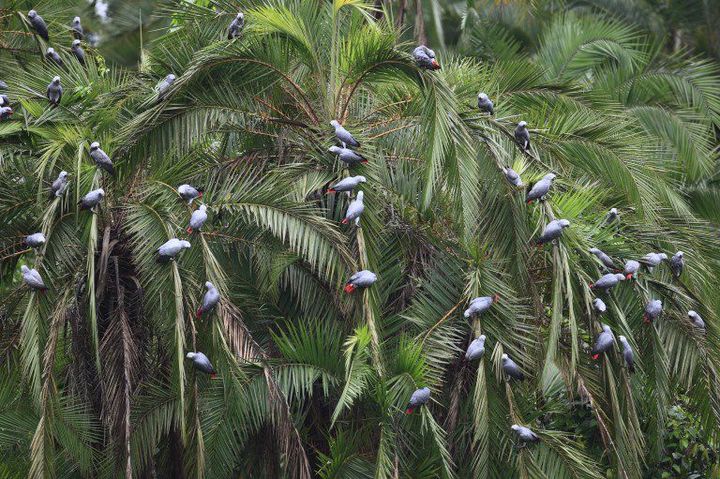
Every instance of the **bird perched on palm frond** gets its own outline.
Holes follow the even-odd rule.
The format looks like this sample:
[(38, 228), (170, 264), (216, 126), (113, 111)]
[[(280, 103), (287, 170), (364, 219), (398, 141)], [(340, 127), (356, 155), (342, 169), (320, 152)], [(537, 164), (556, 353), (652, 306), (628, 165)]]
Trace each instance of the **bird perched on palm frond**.
[(209, 359), (204, 353), (200, 352), (189, 352), (186, 354), (186, 358), (192, 360), (194, 367), (198, 370), (205, 373), (210, 375), (211, 379), (216, 378), (217, 374)]
[(49, 36), (47, 27), (45, 22), (41, 16), (34, 10), (30, 10), (28, 13), (28, 16), (30, 23), (39, 36), (45, 40), (45, 41), (49, 41)]
[(526, 152), (530, 150), (530, 134), (527, 128), (527, 121), (520, 121), (517, 126), (514, 132), (515, 139), (522, 150)]
[(561, 237), (564, 229), (570, 226), (570, 222), (565, 219), (551, 221), (544, 229), (542, 233), (535, 243), (540, 246), (551, 241), (553, 241)]
[(414, 391), (406, 407), (405, 414), (412, 414), (415, 409), (425, 404), (430, 400), (431, 392), (428, 387), (424, 387)]
[(477, 297), (471, 300), (469, 304), (468, 308), (464, 313), (464, 317), (468, 318), (472, 316), (481, 314), (486, 311), (491, 307), (493, 303), (499, 301), (499, 294), (492, 295), (494, 296)]
[(468, 347), (466, 351), (465, 358), (468, 361), (470, 361), (481, 358), (484, 354), (485, 350), (485, 345), (486, 335), (481, 335), (472, 341)]
[(364, 210), (364, 195), (363, 191), (358, 191), (356, 198), (349, 205), (344, 218), (341, 222), (343, 224), (348, 224), (354, 220), (356, 226), (359, 226), (361, 216)]
[(683, 272), (684, 266), (684, 254), (682, 251), (678, 251), (670, 260), (670, 266), (674, 277), (679, 278)]
[(25, 265), (21, 265), (21, 269), (23, 280), (28, 287), (33, 290), (39, 291), (43, 291), (47, 290), (42, 278), (39, 273), (36, 269), (32, 269)]
[(605, 267), (610, 269), (614, 269), (615, 267), (613, 260), (604, 252), (597, 248), (590, 248), (589, 251), (592, 254), (596, 256)]
[(626, 279), (630, 280), (637, 275), (640, 268), (640, 262), (633, 260), (628, 260), (624, 266), (623, 273)]
[(105, 195), (104, 189), (100, 188), (99, 189), (93, 190), (88, 193), (80, 200), (79, 204), (82, 210), (87, 209), (94, 211), (93, 208), (101, 203)]
[(478, 95), (478, 100), (477, 104), (479, 109), (483, 112), (489, 113), (492, 116), (494, 113), (494, 106), (493, 102), (489, 98), (487, 94), (481, 91)]
[(84, 30), (81, 24), (81, 20), (79, 16), (75, 16), (71, 24), (71, 28), (73, 35), (76, 40), (82, 40), (84, 37)]
[(207, 290), (203, 298), (202, 304), (198, 309), (196, 313), (196, 317), (199, 318), (205, 313), (210, 312), (219, 303), (220, 299), (220, 295), (216, 287), (209, 280), (204, 284)]
[(68, 184), (68, 171), (61, 171), (57, 178), (53, 182), (51, 186), (51, 197), (61, 197), (64, 193), (67, 188)]
[(503, 354), (501, 358), (502, 360), (502, 368), (507, 378), (511, 378), (519, 381), (523, 381), (526, 377), (520, 368), (507, 354)]
[(519, 187), (523, 186), (522, 180), (519, 174), (509, 167), (503, 167), (503, 172), (508, 182), (513, 185)]
[(634, 365), (634, 352), (626, 337), (621, 335), (622, 336), (617, 337), (623, 346), (623, 357), (628, 369), (629, 373), (634, 373), (635, 370)]
[(206, 210), (207, 210), (207, 206), (203, 204), (197, 209), (193, 212), (190, 219), (189, 226), (187, 229), (188, 234), (192, 234), (193, 231), (200, 230), (206, 221), (208, 217)]
[(330, 125), (334, 127), (336, 136), (338, 140), (343, 144), (343, 148), (347, 148), (348, 145), (356, 148), (360, 147), (360, 144), (349, 131), (344, 128), (337, 120), (331, 120)]
[(599, 289), (604, 291), (607, 293), (610, 289), (614, 287), (620, 282), (625, 280), (625, 276), (621, 274), (617, 273), (610, 273), (604, 275), (594, 283), (589, 285), (590, 289)]
[(184, 200), (188, 200), (188, 205), (192, 204), (192, 201), (197, 198), (202, 198), (203, 192), (196, 188), (188, 184), (182, 184), (177, 189), (179, 196)]
[(180, 253), (183, 249), (187, 249), (191, 248), (191, 244), (185, 240), (180, 240), (176, 238), (172, 238), (159, 247), (157, 251), (158, 253), (158, 262), (165, 263), (175, 259), (176, 255)]
[(38, 248), (45, 244), (46, 240), (45, 236), (42, 232), (38, 232), (27, 236), (24, 240), (26, 244), (32, 248)]
[(52, 47), (47, 49), (46, 55), (45, 55), (48, 60), (54, 63), (58, 66), (60, 67), (64, 67), (64, 62), (57, 52)]
[(593, 360), (597, 360), (600, 355), (608, 351), (613, 347), (615, 340), (614, 336), (609, 326), (603, 323), (602, 328), (602, 332), (598, 336), (596, 340), (595, 344), (591, 352), (592, 358)]
[(115, 172), (112, 160), (110, 158), (100, 147), (99, 142), (93, 142), (90, 146), (90, 155), (94, 162), (97, 167), (107, 172), (114, 177)]
[(435, 52), (424, 45), (420, 45), (414, 49), (413, 53), (413, 57), (418, 67), (425, 69), (434, 70), (439, 70), (441, 67), (436, 58)]
[(85, 56), (84, 50), (81, 48), (81, 40), (77, 39), (72, 42), (71, 51), (81, 65), (84, 66), (86, 65)]
[(540, 437), (530, 429), (524, 426), (513, 424), (511, 428), (516, 434), (518, 438), (524, 445), (530, 443), (535, 443), (539, 441)]
[(161, 103), (165, 98), (170, 88), (175, 81), (177, 77), (173, 74), (169, 74), (161, 81), (160, 81), (156, 88), (157, 94), (157, 98), (156, 103)]
[(662, 313), (662, 301), (657, 299), (648, 302), (645, 308), (643, 320), (647, 325), (659, 318)]
[(245, 23), (244, 19), (244, 15), (242, 12), (238, 12), (236, 16), (229, 25), (227, 33), (227, 39), (232, 40), (240, 36), (241, 33), (244, 28)]
[(346, 192), (351, 193), (353, 189), (361, 184), (367, 182), (366, 177), (358, 175), (345, 178), (331, 186), (326, 192), (328, 194), (339, 192)]
[(363, 270), (353, 274), (348, 280), (343, 290), (347, 293), (351, 293), (358, 288), (367, 288), (373, 284), (377, 279), (377, 275), (369, 270)]
[(526, 199), (527, 204), (531, 204), (532, 202), (537, 200), (544, 201), (546, 196), (550, 189), (556, 176), (555, 174), (549, 173), (544, 176), (541, 180), (534, 184), (530, 190), (527, 194)]
[(46, 95), (49, 101), (52, 106), (58, 106), (62, 98), (63, 92), (63, 88), (61, 84), (61, 80), (59, 76), (55, 76), (51, 82), (47, 87)]

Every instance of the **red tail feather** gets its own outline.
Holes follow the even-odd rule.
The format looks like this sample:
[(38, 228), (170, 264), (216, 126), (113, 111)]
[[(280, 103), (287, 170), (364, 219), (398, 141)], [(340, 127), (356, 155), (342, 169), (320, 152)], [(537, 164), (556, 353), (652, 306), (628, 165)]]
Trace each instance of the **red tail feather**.
[(214, 372), (210, 374), (210, 378), (213, 379), (217, 378), (217, 373), (214, 373)]
[(352, 284), (348, 284), (344, 287), (344, 291), (347, 293), (351, 293), (357, 288)]
[(192, 234), (193, 229), (190, 227), (189, 226), (186, 230), (188, 234)]
[(198, 198), (202, 198), (203, 196), (203, 192), (201, 191), (199, 191)]
[(344, 219), (340, 222), (343, 224), (348, 224), (349, 222), (349, 220), (348, 219)]
[(335, 191), (337, 190), (330, 188), (332, 189), (328, 189), (326, 192), (326, 194), (329, 194), (337, 192)]
[(644, 316), (643, 314), (643, 322), (646, 324), (650, 324), (651, 322), (650, 318), (645, 314)]
[(594, 284), (590, 284), (588, 285), (590, 289), (592, 289), (596, 286)]
[(370, 161), (368, 160), (364, 159), (359, 162), (362, 164), (366, 164)]
[(593, 360), (597, 360), (599, 358), (599, 354), (593, 354), (592, 357)]
[(633, 274), (627, 274), (626, 276), (626, 280), (631, 280), (633, 278)]
[(199, 308), (196, 312), (196, 318), (200, 318), (202, 314), (202, 308)]
[(413, 413), (414, 409), (415, 408), (407, 408), (405, 412), (405, 414), (407, 414), (408, 415)]
[(529, 200), (525, 203), (528, 205), (532, 204), (533, 200)]

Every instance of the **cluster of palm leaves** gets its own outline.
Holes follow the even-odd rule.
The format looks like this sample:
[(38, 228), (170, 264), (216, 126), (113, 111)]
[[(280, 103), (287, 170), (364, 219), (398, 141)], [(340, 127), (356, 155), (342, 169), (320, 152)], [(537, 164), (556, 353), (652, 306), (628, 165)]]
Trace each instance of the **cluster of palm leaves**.
[[(455, 50), (437, 50), (442, 71), (419, 71), (409, 54), (415, 45), (402, 41), (391, 9), (378, 16), (373, 1), (269, 0), (243, 2), (246, 26), (240, 38), (226, 41), (226, 28), (239, 8), (235, 1), (159, 6), (154, 15), (174, 25), (148, 46), (138, 73), (107, 66), (99, 52), (88, 45), (86, 69), (66, 54), (64, 70), (41, 59), (46, 43), (26, 34), (0, 56), (16, 115), (0, 124), (0, 353), (0, 474), (4, 477), (233, 477), (414, 478), (459, 477), (638, 478), (665, 453), (666, 416), (681, 396), (711, 443), (717, 444), (720, 420), (718, 328), (720, 257), (716, 234), (720, 216), (715, 144), (720, 117), (720, 71), (714, 63), (682, 53), (669, 54), (643, 30), (585, 8), (556, 13), (520, 42), (515, 28), (533, 8), (466, 10)], [(588, 248), (599, 247), (620, 263), (656, 251), (684, 251), (688, 267), (678, 280), (665, 265), (604, 295), (609, 314), (599, 319), (591, 310), (595, 293), (587, 287), (603, 273)], [(334, 143), (330, 120), (337, 119), (356, 136), (369, 163), (350, 170), (367, 178), (361, 227), (339, 225), (350, 199), (324, 191), (349, 171), (326, 149)], [(635, 348), (636, 374), (629, 374), (617, 348), (598, 362), (588, 354), (603, 321)], [(523, 191), (506, 182), (501, 167), (512, 166), (528, 185), (551, 171), (559, 176), (546, 202), (527, 207)], [(202, 188), (210, 217), (202, 232), (185, 233), (191, 210), (175, 189), (185, 182)], [(532, 239), (556, 216), (573, 224), (555, 244), (537, 250)], [(36, 10), (49, 22), (51, 42), (72, 38), (58, 20), (73, 16), (47, 2)], [(373, 287), (349, 296), (341, 291), (345, 279), (361, 268), (378, 273)], [(461, 314), (470, 298), (498, 293), (502, 299), (482, 316), (468, 320)], [(170, 264), (157, 264), (157, 247), (176, 236), (193, 244)], [(220, 290), (222, 301), (211, 315), (194, 318), (208, 280)], [(115, 162), (115, 178), (97, 170), (87, 151), (96, 140)], [(19, 266), (37, 267), (50, 290), (32, 293), (20, 280)], [(187, 351), (203, 351), (213, 363), (219, 378), (209, 379), (184, 359)], [(507, 352), (528, 376), (525, 382), (505, 382), (499, 358)], [(98, 186), (108, 194), (96, 214), (78, 209), (78, 199)], [(402, 414), (413, 389), (431, 388), (432, 401), (412, 415)], [(50, 108), (44, 90), (54, 75), (61, 76), (65, 93), (59, 108)], [(481, 333), (487, 336), (485, 356), (476, 363), (463, 360), (466, 345)], [(524, 154), (513, 140), (513, 129), (520, 119), (529, 123), (533, 147)], [(519, 447), (510, 425), (530, 426), (542, 439), (533, 447)], [(664, 317), (651, 326), (641, 322), (647, 300), (663, 299)], [(65, 196), (49, 199), (49, 185), (61, 170), (71, 173)], [(170, 72), (178, 76), (164, 102), (157, 102), (154, 86)], [(21, 244), (25, 235), (42, 230), (48, 243), (35, 253)], [(495, 117), (476, 110), (479, 90), (495, 101)], [(706, 336), (687, 320), (687, 310), (697, 310), (707, 322)], [(13, 30), (31, 32), (22, 10), (8, 17)], [(622, 221), (609, 227), (603, 220), (609, 207), (619, 208)]]

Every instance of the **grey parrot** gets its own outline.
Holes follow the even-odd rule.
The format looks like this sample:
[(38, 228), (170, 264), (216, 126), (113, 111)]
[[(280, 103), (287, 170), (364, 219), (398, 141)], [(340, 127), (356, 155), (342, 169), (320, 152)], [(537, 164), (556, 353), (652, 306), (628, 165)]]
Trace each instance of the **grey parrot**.
[(347, 177), (333, 185), (327, 190), (327, 194), (339, 192), (352, 192), (352, 190), (361, 184), (367, 181), (365, 177), (359, 175), (352, 177)]
[(424, 45), (420, 45), (414, 49), (413, 54), (416, 64), (421, 68), (433, 70), (438, 70), (441, 68), (439, 63), (437, 62), (435, 52)]
[(539, 441), (540, 437), (530, 429), (524, 426), (514, 424), (510, 427), (516, 434), (519, 440), (524, 444), (531, 443), (535, 443)]
[(360, 217), (364, 210), (364, 203), (363, 201), (364, 195), (363, 191), (358, 191), (356, 198), (351, 202), (347, 209), (345, 217), (341, 222), (343, 224), (347, 224), (354, 220), (356, 225), (359, 227)]
[(5, 120), (10, 118), (10, 117), (14, 112), (12, 108), (10, 107), (0, 107), (0, 120)]
[(700, 330), (704, 332), (705, 330), (705, 324), (703, 320), (699, 314), (695, 311), (690, 310), (687, 314), (691, 321), (693, 326)]
[(32, 26), (40, 37), (42, 37), (45, 41), (49, 41), (49, 36), (47, 27), (44, 21), (41, 16), (37, 14), (36, 10), (30, 10), (28, 13), (28, 17), (30, 22)]
[(200, 371), (208, 374), (214, 379), (217, 375), (210, 361), (204, 353), (200, 352), (188, 352), (185, 358), (192, 360), (195, 368)]
[(182, 184), (177, 189), (178, 193), (183, 200), (187, 200), (189, 205), (191, 204), (194, 199), (202, 197), (203, 193), (194, 187), (188, 184)]
[(515, 129), (514, 134), (516, 141), (523, 151), (529, 151), (530, 147), (530, 136), (529, 132), (527, 128), (527, 122), (523, 121), (520, 121)]
[(488, 113), (492, 116), (494, 113), (494, 104), (489, 98), (487, 94), (481, 91), (478, 95), (478, 108), (482, 111)]
[(196, 317), (199, 318), (205, 313), (209, 312), (219, 303), (220, 299), (220, 295), (217, 289), (211, 282), (208, 281), (204, 284), (207, 290), (203, 298), (202, 304), (200, 308), (199, 307), (196, 313)]
[(649, 253), (643, 257), (642, 261), (647, 267), (649, 272), (652, 272), (655, 267), (661, 264), (663, 260), (668, 260), (667, 254), (663, 253), (651, 252), (653, 253)]
[(84, 32), (83, 28), (81, 24), (81, 20), (79, 16), (75, 16), (71, 24), (71, 29), (73, 33), (75, 39), (80, 40), (84, 39)]
[(7, 90), (8, 88), (8, 87), (7, 83), (1, 80), (0, 81), (0, 90)]
[(85, 66), (86, 64), (84, 51), (81, 46), (81, 42), (78, 38), (72, 42), (71, 50), (73, 54), (77, 59), (81, 65)]
[(635, 370), (634, 365), (634, 352), (632, 348), (626, 338), (626, 337), (621, 335), (618, 338), (620, 342), (623, 346), (623, 357), (627, 366), (629, 372), (633, 374)]
[(366, 288), (372, 285), (377, 279), (377, 275), (369, 270), (363, 270), (353, 274), (348, 280), (344, 288), (344, 291), (349, 294), (356, 290), (358, 288)]
[(100, 188), (99, 189), (93, 190), (88, 193), (80, 200), (79, 204), (81, 209), (89, 209), (92, 211), (94, 207), (100, 204), (105, 195), (104, 189)]
[(629, 260), (625, 263), (623, 273), (626, 279), (630, 280), (636, 275), (637, 275), (640, 268), (640, 262), (633, 260)]
[(161, 103), (164, 100), (167, 93), (172, 84), (175, 82), (176, 78), (175, 74), (169, 74), (156, 86), (157, 94), (157, 103)]
[(472, 341), (468, 347), (466, 351), (465, 358), (468, 361), (470, 361), (481, 358), (484, 354), (485, 350), (485, 345), (486, 335), (481, 335)]
[(57, 52), (54, 50), (55, 49), (51, 47), (47, 49), (46, 55), (45, 55), (47, 59), (53, 62), (58, 66), (60, 67), (64, 67), (64, 62)]
[(110, 158), (100, 147), (99, 142), (93, 142), (90, 146), (90, 156), (94, 161), (97, 167), (105, 171), (114, 176), (115, 172), (113, 164)]
[(349, 166), (353, 166), (359, 163), (368, 163), (368, 160), (367, 160), (352, 149), (335, 146), (331, 146), (328, 151), (338, 156), (340, 160), (347, 164)]
[(524, 374), (519, 367), (507, 354), (502, 354), (502, 367), (505, 375), (511, 378), (521, 381), (525, 379)]
[(200, 230), (206, 221), (208, 217), (206, 210), (207, 210), (207, 206), (203, 204), (197, 210), (193, 211), (190, 219), (189, 226), (187, 229), (188, 234), (192, 234), (193, 230)]
[(27, 284), (30, 289), (35, 290), (43, 291), (47, 289), (40, 275), (36, 269), (29, 269), (26, 265), (22, 265), (21, 270), (23, 278), (23, 281)]
[(503, 172), (508, 182), (517, 187), (523, 186), (522, 180), (519, 174), (509, 167), (503, 167)]
[(679, 278), (683, 272), (684, 266), (684, 254), (682, 251), (678, 251), (670, 260), (670, 266), (674, 277)]
[(527, 194), (526, 199), (527, 204), (531, 204), (534, 200), (540, 200), (542, 201), (549, 191), (552, 185), (556, 175), (551, 173), (545, 175), (542, 179), (535, 183)]
[(597, 248), (592, 248), (588, 251), (597, 257), (604, 266), (610, 269), (614, 269), (615, 267), (613, 260), (604, 252)]
[(331, 120), (330, 125), (334, 127), (335, 131), (335, 135), (342, 144), (345, 149), (348, 145), (356, 148), (360, 147), (360, 143), (353, 137), (351, 133), (347, 130), (336, 120)]
[(662, 312), (662, 300), (652, 300), (647, 303), (643, 317), (643, 321), (647, 324), (651, 323), (655, 320), (659, 318)]
[(227, 35), (227, 39), (230, 40), (234, 39), (240, 36), (240, 34), (244, 28), (244, 13), (239, 12), (229, 25)]
[(495, 294), (494, 296), (477, 297), (471, 300), (469, 304), (468, 308), (464, 313), (464, 317), (467, 318), (471, 317), (472, 315), (481, 314), (486, 311), (491, 307), (493, 303), (499, 301), (499, 295)]
[(180, 240), (176, 238), (172, 238), (166, 242), (158, 248), (158, 262), (164, 263), (174, 259), (176, 255), (184, 249), (187, 249), (191, 247), (191, 245), (188, 241), (184, 240)]
[(610, 327), (603, 323), (602, 328), (603, 331), (599, 334), (597, 338), (594, 346), (591, 352), (592, 358), (593, 360), (597, 360), (601, 354), (606, 352), (610, 350), (614, 345), (615, 339)]
[(61, 197), (64, 193), (67, 188), (68, 184), (68, 171), (61, 171), (57, 178), (53, 182), (51, 186), (51, 196), (57, 197)]
[(604, 314), (607, 310), (607, 307), (605, 303), (599, 298), (595, 298), (593, 301), (593, 307), (596, 312), (600, 315)]
[(5, 107), (11, 106), (10, 105), (10, 101), (8, 96), (4, 94), (0, 94), (0, 106)]
[(25, 243), (32, 248), (38, 248), (45, 244), (46, 240), (45, 236), (42, 232), (38, 232), (27, 236), (25, 239)]
[(431, 394), (431, 390), (427, 387), (423, 387), (413, 392), (406, 408), (405, 414), (412, 414), (415, 409), (425, 404), (429, 401)]
[(617, 273), (610, 273), (604, 275), (593, 284), (589, 285), (590, 289), (598, 289), (603, 290), (606, 292), (617, 285), (621, 281), (625, 280), (625, 276), (621, 274)]
[(46, 95), (48, 99), (53, 106), (57, 106), (60, 102), (63, 94), (63, 89), (61, 85), (61, 80), (59, 76), (55, 76), (52, 81), (47, 87), (47, 91)]
[(610, 224), (614, 222), (619, 219), (619, 214), (617, 208), (612, 207), (614, 208), (611, 208), (606, 216), (605, 221), (606, 224)]
[(560, 220), (554, 220), (549, 223), (544, 229), (542, 233), (538, 239), (537, 238), (536, 244), (540, 246), (546, 243), (554, 240), (558, 238), (562, 235), (564, 229), (570, 226), (570, 222), (564, 218)]

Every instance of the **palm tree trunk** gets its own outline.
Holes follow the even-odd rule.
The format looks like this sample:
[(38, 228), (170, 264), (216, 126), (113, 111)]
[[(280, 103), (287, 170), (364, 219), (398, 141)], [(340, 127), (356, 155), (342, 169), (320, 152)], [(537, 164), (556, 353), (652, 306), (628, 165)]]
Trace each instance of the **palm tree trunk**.
[(415, 36), (418, 44), (425, 45), (427, 42), (427, 38), (425, 28), (424, 16), (423, 11), (422, 4), (422, 0), (415, 0), (416, 6)]
[(407, 0), (399, 0), (398, 12), (397, 23), (396, 22), (397, 27), (401, 29), (403, 27), (404, 23), (405, 15), (407, 7)]
[(384, 13), (383, 8), (384, 0), (375, 0), (375, 4), (374, 5), (376, 10), (374, 14), (375, 19), (377, 20), (381, 20), (383, 16)]

